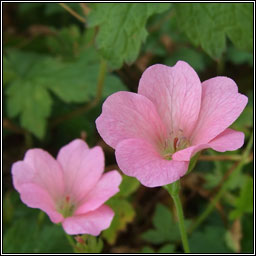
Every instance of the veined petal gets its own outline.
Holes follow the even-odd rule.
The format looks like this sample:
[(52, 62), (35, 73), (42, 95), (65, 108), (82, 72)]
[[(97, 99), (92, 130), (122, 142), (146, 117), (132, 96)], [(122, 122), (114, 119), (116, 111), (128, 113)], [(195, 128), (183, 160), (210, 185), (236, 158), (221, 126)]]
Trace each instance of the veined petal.
[(80, 205), (76, 211), (75, 210), (75, 215), (79, 215), (96, 209), (100, 206), (119, 191), (119, 186), (121, 182), (122, 178), (118, 171), (111, 171), (104, 174), (93, 189), (90, 192), (80, 203)]
[(111, 208), (105, 205), (104, 205), (99, 208), (95, 210), (82, 215), (77, 215), (69, 217), (64, 220), (62, 224), (65, 231), (67, 233), (71, 235), (85, 234), (89, 234), (94, 236), (98, 236), (102, 230), (103, 230), (107, 229), (110, 225), (114, 215), (114, 213)]
[(247, 97), (243, 95), (238, 93), (238, 89), (236, 84), (232, 79), (225, 77), (216, 77), (206, 81), (202, 83), (203, 87), (202, 94), (202, 101), (200, 113), (197, 124), (194, 131), (191, 139), (192, 145), (203, 144), (208, 143), (232, 124), (239, 116), (245, 107), (248, 101)]
[(161, 186), (172, 183), (177, 180), (186, 173), (188, 166), (188, 162), (183, 162), (171, 160), (165, 160), (155, 149), (151, 144), (146, 141), (139, 139), (128, 139), (121, 142), (117, 145), (116, 152), (116, 159), (118, 164), (120, 168), (126, 175), (130, 176), (135, 177), (144, 185), (148, 187), (154, 187)]
[(89, 149), (87, 145), (84, 141), (80, 140), (76, 140), (61, 149), (57, 157), (57, 161), (61, 163), (64, 174), (65, 188), (65, 195), (69, 196), (77, 203), (93, 188), (100, 178), (104, 170), (104, 154), (101, 148), (97, 146), (91, 149)]
[[(51, 196), (56, 201), (63, 193), (64, 189), (64, 185), (63, 174), (62, 169), (59, 163), (47, 152), (41, 149), (29, 149), (25, 155), (24, 160), (24, 168), (20, 168), (15, 175), (19, 175), (19, 182), (22, 183), (27, 182), (30, 178), (30, 183), (34, 183), (45, 189)], [(30, 169), (27, 168), (29, 165)]]
[(190, 65), (182, 61), (178, 61), (174, 67), (170, 67), (160, 64), (153, 65), (144, 71), (139, 83), (138, 93), (145, 96), (153, 102), (161, 118), (167, 127), (169, 132), (176, 134), (181, 130), (187, 139), (193, 130), (197, 120), (199, 113), (201, 101), (201, 83), (197, 74)]
[(154, 144), (158, 143), (166, 137), (166, 129), (157, 112), (153, 103), (148, 99), (142, 95), (122, 91), (114, 94), (108, 97), (104, 103), (102, 113), (97, 119), (96, 122), (97, 130), (106, 143), (112, 147), (115, 148), (120, 141), (131, 138), (141, 138), (145, 139), (151, 143)]

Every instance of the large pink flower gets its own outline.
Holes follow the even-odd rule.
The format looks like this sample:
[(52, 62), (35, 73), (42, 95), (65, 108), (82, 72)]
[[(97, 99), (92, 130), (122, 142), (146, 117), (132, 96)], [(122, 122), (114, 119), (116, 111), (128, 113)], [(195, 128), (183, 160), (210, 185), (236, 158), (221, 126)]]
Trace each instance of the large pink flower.
[(139, 83), (138, 94), (129, 92), (118, 92), (108, 97), (104, 103), (102, 113), (96, 121), (98, 131), (107, 144), (115, 149), (116, 159), (120, 168), (126, 175), (136, 177), (144, 186), (153, 187), (169, 184), (177, 180), (187, 172), (190, 158), (197, 152), (208, 147), (221, 152), (235, 150), (241, 147), (244, 141), (244, 134), (228, 128), (240, 115), (247, 103), (247, 97), (238, 93), (237, 85), (232, 79), (225, 77), (216, 77), (201, 83), (197, 74), (186, 62), (180, 61), (173, 67), (157, 64), (150, 67), (143, 73)]
[(34, 208), (38, 208), (46, 212), (50, 218), (52, 222), (57, 223), (61, 222), (66, 233), (71, 234), (90, 234), (96, 236), (103, 230), (109, 227), (115, 212), (103, 203), (119, 191), (118, 187), (121, 181), (121, 176), (117, 171), (113, 171), (103, 174), (104, 168), (104, 155), (102, 150), (99, 146), (89, 149), (86, 143), (80, 139), (76, 139), (62, 148), (59, 152), (56, 161), (50, 154), (43, 150), (39, 149), (34, 149), (28, 150), (23, 161), (19, 161), (13, 164), (12, 168), (13, 182), (15, 189), (20, 193), (21, 199), (27, 206)]

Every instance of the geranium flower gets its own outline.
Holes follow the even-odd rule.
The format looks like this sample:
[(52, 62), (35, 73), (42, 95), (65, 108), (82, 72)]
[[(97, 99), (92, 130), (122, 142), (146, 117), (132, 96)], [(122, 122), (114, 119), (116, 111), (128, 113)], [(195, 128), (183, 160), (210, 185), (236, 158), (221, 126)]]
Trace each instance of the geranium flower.
[(15, 188), (20, 194), (21, 199), (27, 206), (40, 209), (47, 213), (53, 223), (61, 223), (66, 233), (71, 234), (90, 234), (96, 236), (103, 230), (110, 226), (114, 213), (111, 208), (102, 204), (119, 191), (118, 187), (121, 181), (121, 175), (116, 171), (111, 171), (103, 174), (104, 168), (104, 155), (102, 149), (97, 146), (91, 149), (87, 145), (84, 141), (77, 139), (60, 149), (56, 160), (47, 152), (41, 149), (30, 149), (26, 153), (23, 161), (19, 161), (13, 164), (12, 169), (13, 183)]
[(157, 64), (146, 69), (139, 82), (138, 94), (129, 92), (118, 92), (108, 97), (104, 103), (102, 113), (96, 121), (98, 132), (107, 144), (114, 148), (117, 162), (120, 168), (126, 175), (136, 177), (144, 186), (153, 187), (169, 184), (177, 180), (186, 173), (191, 157), (197, 152), (208, 147), (221, 152), (235, 150), (241, 147), (244, 142), (244, 134), (228, 128), (240, 115), (247, 103), (247, 97), (239, 93), (236, 83), (232, 79), (225, 77), (217, 77), (201, 82), (195, 71), (186, 62), (180, 61), (173, 67)]

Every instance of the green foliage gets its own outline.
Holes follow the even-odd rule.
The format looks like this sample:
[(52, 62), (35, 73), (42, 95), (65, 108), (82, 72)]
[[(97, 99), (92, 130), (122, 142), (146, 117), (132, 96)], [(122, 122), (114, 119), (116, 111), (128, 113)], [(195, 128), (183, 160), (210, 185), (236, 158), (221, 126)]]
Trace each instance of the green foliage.
[(242, 221), (242, 234), (243, 234), (241, 243), (242, 249), (242, 253), (253, 253), (254, 249), (254, 231), (252, 227), (254, 226), (254, 219), (252, 214), (247, 214), (243, 216)]
[[(8, 65), (4, 67), (4, 73), (8, 71), (14, 74), (13, 79), (9, 79), (9, 85), (6, 90), (7, 98), (7, 115), (12, 118), (20, 115), (20, 120), (21, 126), (25, 128), (39, 138), (43, 139), (46, 129), (46, 122), (51, 112), (52, 101), (48, 90), (50, 90), (65, 102), (70, 103), (70, 102), (81, 103), (91, 100), (96, 96), (97, 78), (99, 70), (99, 57), (96, 52), (88, 48), (83, 53), (75, 62), (63, 62), (58, 59), (49, 56), (33, 53), (17, 51), (10, 51), (7, 57)], [(108, 73), (105, 80), (105, 87), (103, 93), (103, 98), (119, 90), (125, 90), (125, 88), (118, 78)]]
[(162, 244), (166, 242), (172, 242), (178, 240), (179, 240), (179, 231), (177, 223), (173, 221), (173, 217), (172, 214), (169, 209), (165, 206), (161, 204), (156, 205), (156, 210), (154, 215), (153, 220), (154, 229), (149, 230), (144, 233), (143, 232), (142, 238), (147, 241), (152, 243), (153, 244)]
[(240, 191), (240, 192), (239, 196), (236, 198), (235, 203), (235, 209), (230, 212), (229, 218), (233, 220), (239, 218), (245, 213), (252, 213), (253, 211), (253, 181), (252, 177), (248, 176), (247, 177), (245, 181)]
[(163, 246), (158, 250), (156, 251), (150, 247), (147, 246), (143, 247), (141, 253), (174, 253), (175, 251), (175, 246), (172, 244), (167, 244)]
[[(84, 234), (86, 235), (77, 236), (76, 238), (77, 242), (75, 246), (74, 247), (74, 252), (79, 253), (101, 253), (104, 244), (101, 238), (98, 238), (91, 235), (88, 235)], [(70, 238), (72, 239), (71, 236)]]
[(247, 64), (252, 67), (253, 65), (253, 54), (249, 52), (240, 50), (234, 47), (228, 47), (227, 50), (227, 60), (228, 60), (237, 65), (246, 64)]
[(190, 248), (192, 253), (227, 253), (232, 252), (226, 247), (224, 239), (225, 234), (225, 230), (222, 226), (210, 225), (211, 226), (206, 226), (203, 231), (194, 231), (190, 237), (189, 240)]
[(128, 200), (128, 196), (132, 195), (137, 189), (139, 185), (139, 182), (134, 178), (126, 176), (123, 176), (121, 185), (120, 186), (120, 192), (110, 199), (107, 203), (114, 211), (115, 215), (110, 227), (102, 233), (103, 238), (105, 238), (110, 245), (114, 244), (117, 238), (119, 232), (125, 230), (128, 223), (132, 222), (135, 216), (135, 211), (132, 205)]
[(119, 4), (113, 3), (101, 3), (96, 5), (92, 12), (90, 13), (88, 22), (90, 27), (99, 26), (99, 31), (96, 40), (96, 45), (103, 57), (110, 63), (113, 68), (120, 68), (124, 62), (131, 63), (136, 59), (139, 53), (141, 45), (145, 40), (147, 36), (147, 31), (145, 27), (147, 22), (148, 18), (154, 14), (163, 12), (170, 8), (170, 4), (156, 3), (123, 3)]
[(44, 225), (40, 230), (35, 220), (26, 218), (17, 220), (5, 234), (3, 242), (3, 249), (4, 253), (71, 253), (72, 251), (66, 240), (62, 227), (54, 225)]
[(177, 3), (175, 6), (180, 27), (186, 34), (192, 43), (196, 46), (201, 46), (204, 51), (214, 59), (219, 59), (226, 48), (226, 36), (235, 44), (233, 45), (242, 50), (253, 51), (253, 3), (183, 3), (184, 4)]

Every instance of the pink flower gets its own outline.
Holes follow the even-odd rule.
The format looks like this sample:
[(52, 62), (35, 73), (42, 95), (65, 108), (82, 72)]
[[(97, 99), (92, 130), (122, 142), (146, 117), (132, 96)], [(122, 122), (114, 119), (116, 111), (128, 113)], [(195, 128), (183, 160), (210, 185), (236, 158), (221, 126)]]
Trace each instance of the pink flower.
[(241, 147), (244, 141), (244, 133), (228, 128), (240, 115), (247, 103), (247, 97), (238, 93), (237, 85), (232, 79), (225, 77), (217, 77), (201, 82), (195, 71), (185, 62), (180, 61), (173, 67), (157, 64), (150, 67), (143, 73), (139, 83), (138, 94), (129, 92), (118, 92), (108, 97), (104, 103), (102, 113), (96, 121), (98, 131), (107, 144), (114, 148), (117, 162), (120, 168), (126, 175), (136, 177), (144, 186), (153, 187), (169, 184), (177, 180), (186, 173), (190, 159), (195, 153), (203, 149), (210, 148), (221, 152), (235, 150)]
[(61, 222), (66, 233), (71, 234), (90, 234), (96, 236), (103, 230), (109, 227), (115, 212), (103, 203), (119, 191), (118, 187), (121, 181), (121, 176), (117, 171), (113, 171), (103, 174), (104, 168), (104, 155), (102, 149), (97, 146), (91, 149), (87, 145), (84, 141), (77, 139), (60, 149), (56, 160), (47, 152), (41, 149), (32, 149), (27, 151), (23, 161), (19, 161), (13, 164), (12, 168), (13, 182), (15, 188), (20, 194), (21, 199), (27, 206), (40, 209), (47, 213), (53, 223), (57, 223)]

